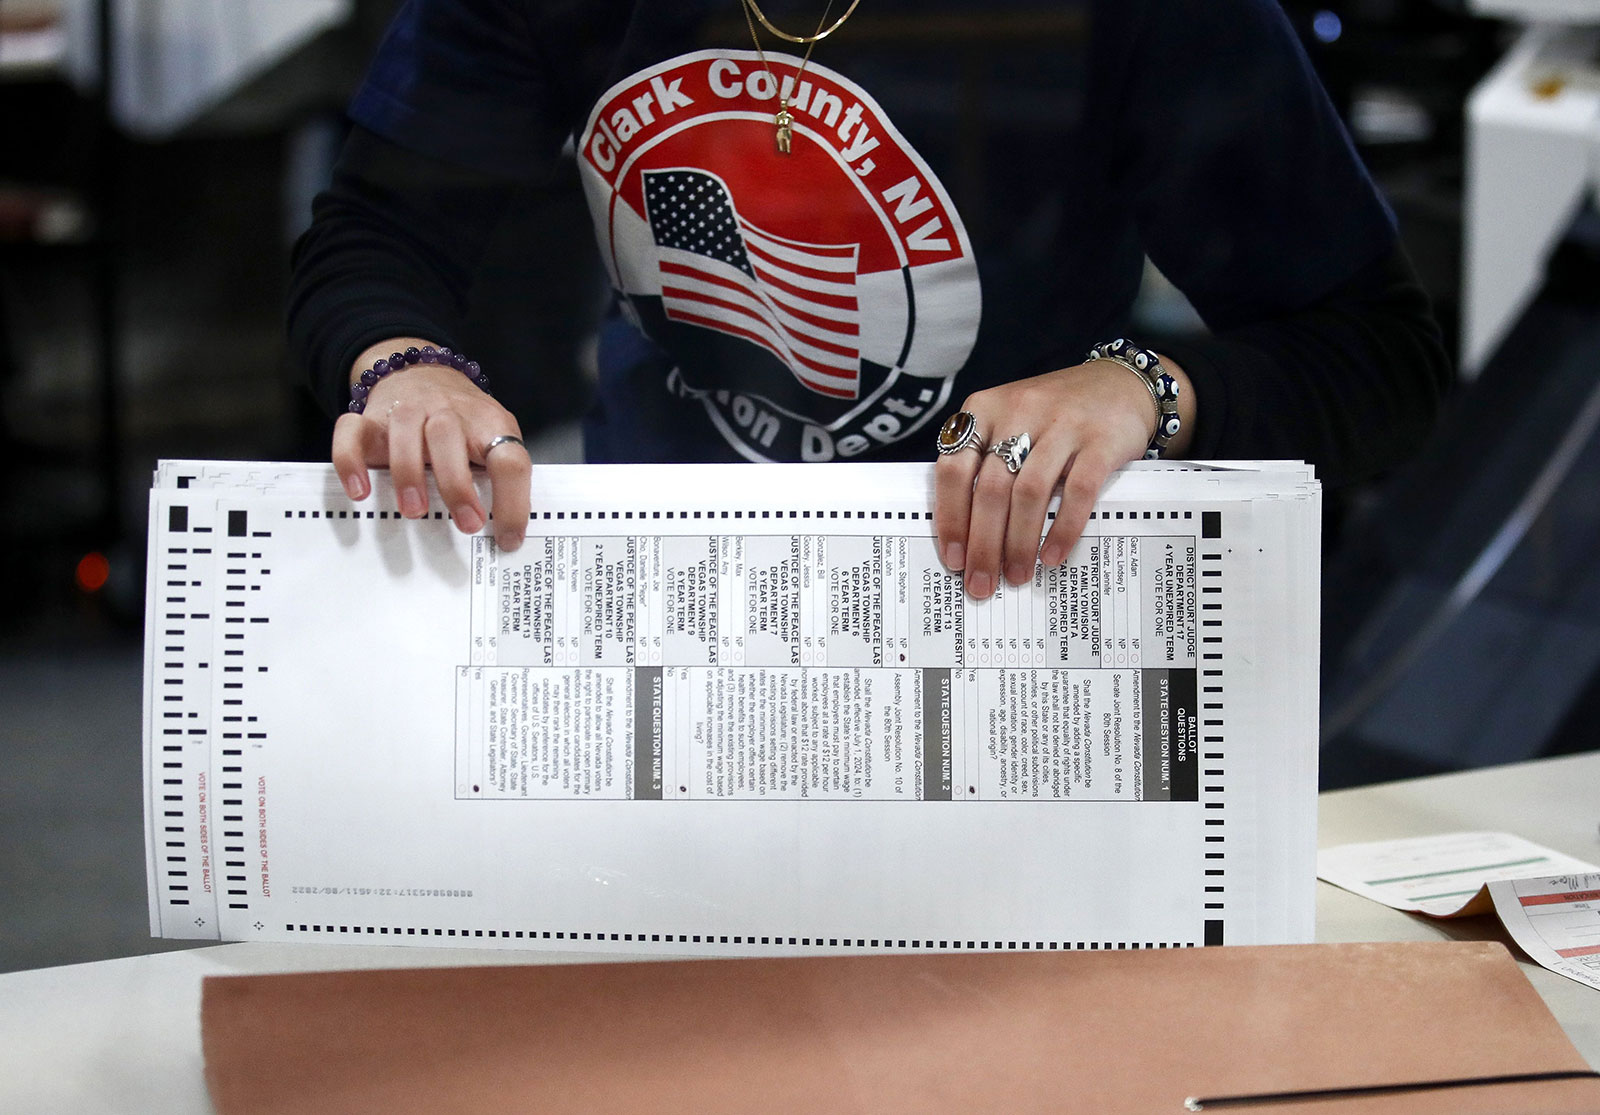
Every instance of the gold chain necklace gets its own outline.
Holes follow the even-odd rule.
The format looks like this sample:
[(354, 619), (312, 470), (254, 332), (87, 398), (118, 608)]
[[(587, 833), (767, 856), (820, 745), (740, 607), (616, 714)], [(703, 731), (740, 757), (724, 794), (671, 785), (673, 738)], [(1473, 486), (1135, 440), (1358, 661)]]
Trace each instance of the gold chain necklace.
[(822, 26), (827, 20), (827, 9), (826, 9), (815, 33), (810, 36), (797, 36), (786, 33), (771, 23), (754, 0), (744, 0), (748, 18), (750, 10), (754, 12), (755, 17), (768, 32), (781, 39), (796, 44), (810, 44), (825, 38), (836, 30), (850, 18), (861, 0), (854, 0), (844, 14), (831, 26), (823, 31)]
[(749, 29), (761, 63), (778, 92), (780, 108), (773, 118), (776, 128), (776, 145), (780, 154), (788, 155), (791, 150), (793, 116), (790, 111), (788, 94), (784, 92), (782, 83), (773, 72), (762, 47), (755, 26), (756, 18), (770, 32), (788, 42), (803, 44), (807, 46), (790, 89), (797, 89), (815, 45), (839, 28), (855, 10), (861, 0), (853, 0), (849, 8), (836, 22), (824, 29), (834, 0), (828, 0), (816, 32), (810, 36), (792, 36), (774, 27), (753, 0), (741, 0)]

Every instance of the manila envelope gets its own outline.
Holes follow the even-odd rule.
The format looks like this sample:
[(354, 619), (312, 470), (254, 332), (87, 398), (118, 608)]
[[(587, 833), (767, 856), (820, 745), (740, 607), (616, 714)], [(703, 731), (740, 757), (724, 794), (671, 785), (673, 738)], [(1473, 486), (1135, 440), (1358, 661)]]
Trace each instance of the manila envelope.
[[(1352, 1115), (1356, 1113), (1600, 1112), (1600, 1084), (1504, 948), (1496, 943), (1423, 942), (1088, 952), (906, 955), (418, 969), (207, 978), (203, 994), (204, 1050), (210, 1091), (222, 1115), (277, 1112), (697, 1112), (957, 1113), (1257, 1111)], [(1349, 1091), (1431, 1082), (1435, 1086), (1399, 1092)]]

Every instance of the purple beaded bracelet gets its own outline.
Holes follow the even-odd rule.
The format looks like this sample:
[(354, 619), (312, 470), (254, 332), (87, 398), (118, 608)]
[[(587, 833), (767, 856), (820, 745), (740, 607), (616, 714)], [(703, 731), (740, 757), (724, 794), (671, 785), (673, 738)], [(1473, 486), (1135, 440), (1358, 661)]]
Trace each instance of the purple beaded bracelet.
[(444, 363), (460, 371), (486, 394), (489, 389), (489, 379), (482, 372), (479, 364), (446, 347), (424, 346), (420, 348), (414, 347), (392, 354), (386, 359), (379, 359), (368, 369), (363, 371), (351, 388), (351, 401), (348, 407), (350, 413), (363, 414), (371, 389), (385, 376), (411, 365)]

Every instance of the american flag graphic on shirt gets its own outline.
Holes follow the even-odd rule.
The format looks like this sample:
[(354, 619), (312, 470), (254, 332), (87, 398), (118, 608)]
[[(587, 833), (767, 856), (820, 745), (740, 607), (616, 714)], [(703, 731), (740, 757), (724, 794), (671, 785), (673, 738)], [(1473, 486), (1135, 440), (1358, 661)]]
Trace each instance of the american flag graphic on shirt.
[(855, 276), (860, 245), (813, 245), (773, 235), (738, 215), (726, 186), (715, 176), (695, 169), (647, 171), (643, 176), (647, 217), (656, 243), (664, 309), (668, 318), (745, 339), (769, 350), (808, 388), (829, 396), (852, 400), (858, 396), (860, 372), (860, 318)]

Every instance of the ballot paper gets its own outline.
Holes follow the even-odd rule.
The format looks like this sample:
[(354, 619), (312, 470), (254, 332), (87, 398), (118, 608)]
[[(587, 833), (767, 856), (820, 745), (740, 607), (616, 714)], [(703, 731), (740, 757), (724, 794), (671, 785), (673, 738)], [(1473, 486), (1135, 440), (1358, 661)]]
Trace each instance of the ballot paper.
[(384, 472), (367, 502), (351, 503), (326, 465), (172, 461), (159, 465), (150, 504), (145, 751), (149, 907), (153, 934), (188, 939), (343, 941), (734, 956), (856, 951), (1135, 948), (1309, 941), (1313, 931), (1320, 489), (1301, 464), (1140, 465), (1114, 476), (1068, 561), (979, 603), (937, 559), (931, 465), (537, 466), (527, 543), (505, 553), (487, 532), (461, 534), (443, 511), (403, 520)]

